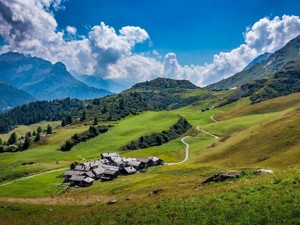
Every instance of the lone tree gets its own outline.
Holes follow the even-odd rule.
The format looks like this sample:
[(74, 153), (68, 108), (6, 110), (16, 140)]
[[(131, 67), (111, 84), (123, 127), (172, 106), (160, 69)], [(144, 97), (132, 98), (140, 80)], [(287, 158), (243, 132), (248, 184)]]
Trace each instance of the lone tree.
[(15, 132), (13, 132), (10, 136), (7, 142), (7, 145), (11, 145), (16, 143), (17, 141), (17, 136)]
[(3, 145), (4, 144), (2, 139), (0, 137), (0, 145)]
[(48, 124), (46, 132), (48, 134), (52, 134), (53, 130), (52, 126), (49, 124)]

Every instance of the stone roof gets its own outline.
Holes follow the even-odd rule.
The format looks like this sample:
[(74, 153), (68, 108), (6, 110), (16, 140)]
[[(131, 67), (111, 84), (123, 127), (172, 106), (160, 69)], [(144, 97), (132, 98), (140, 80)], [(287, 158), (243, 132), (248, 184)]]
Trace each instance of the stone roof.
[(93, 182), (95, 180), (93, 178), (87, 177), (83, 179), (84, 182), (89, 183)]
[(83, 181), (85, 177), (86, 176), (74, 175), (70, 178), (70, 181)]
[(124, 170), (126, 170), (127, 173), (130, 174), (136, 173), (138, 171), (133, 167), (125, 167)]
[(103, 172), (106, 170), (102, 167), (98, 167), (98, 168), (93, 169), (93, 171), (96, 175), (100, 175), (104, 173)]
[(121, 156), (117, 153), (102, 153), (101, 156), (102, 160), (104, 158), (119, 157)]
[(161, 160), (162, 159), (158, 159), (160, 158), (154, 156), (150, 156), (149, 159), (150, 159), (154, 162)]

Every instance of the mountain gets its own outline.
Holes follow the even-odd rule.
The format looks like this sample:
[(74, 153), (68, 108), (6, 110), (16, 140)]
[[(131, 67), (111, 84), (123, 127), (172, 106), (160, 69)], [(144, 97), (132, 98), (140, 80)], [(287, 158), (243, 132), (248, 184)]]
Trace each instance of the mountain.
[(248, 83), (243, 85), (239, 88), (230, 93), (224, 100), (219, 103), (219, 106), (225, 105), (235, 101), (243, 97), (249, 96), (252, 104), (279, 97), (288, 95), (294, 93), (300, 92), (300, 60), (290, 61), (287, 63), (278, 71), (266, 78), (251, 81)]
[(213, 97), (209, 90), (196, 87), (195, 85), (185, 80), (176, 80), (164, 78), (156, 78), (158, 79), (137, 84), (131, 88), (120, 93), (104, 97), (91, 100), (81, 100), (71, 99), (48, 101), (39, 101), (17, 107), (0, 116), (0, 133), (7, 132), (16, 126), (22, 124), (31, 124), (46, 120), (61, 120), (68, 115), (75, 117), (74, 122), (89, 123), (96, 118), (99, 121), (114, 121), (119, 120), (129, 115), (135, 115), (141, 112), (148, 111), (170, 110), (190, 105), (199, 103)]
[(197, 89), (198, 87), (187, 80), (176, 80), (168, 78), (164, 78), (160, 77), (150, 81), (148, 81), (136, 84), (130, 89), (134, 89), (145, 88), (152, 89)]
[(300, 59), (299, 51), (300, 47), (300, 35), (288, 42), (285, 46), (269, 56), (269, 58), (258, 63), (246, 70), (244, 70), (228, 78), (207, 86), (210, 90), (222, 90), (229, 89), (235, 87), (241, 87), (241, 85), (245, 84), (252, 80), (255, 80), (265, 78), (273, 74), (277, 71), (281, 70), (287, 63), (291, 61)]
[(244, 71), (249, 69), (256, 64), (260, 63), (265, 60), (266, 60), (270, 57), (272, 53), (269, 53), (267, 52), (257, 57), (246, 66), (243, 70)]
[(25, 104), (27, 103), (35, 100), (35, 98), (29, 94), (24, 91), (17, 89), (7, 84), (0, 80), (0, 97), (1, 95), (0, 102), (0, 112), (3, 111), (4, 111), (19, 105)]
[(75, 78), (89, 86), (96, 88), (102, 89), (106, 89), (110, 91), (111, 92), (118, 93), (128, 88), (126, 85), (122, 84), (110, 79), (104, 79), (98, 76), (90, 75), (81, 75), (74, 73), (71, 74), (75, 77)]
[(74, 78), (67, 70), (64, 64), (60, 62), (53, 65), (52, 63), (43, 59), (36, 57), (26, 56), (22, 54), (10, 52), (0, 55), (0, 79), (17, 88), (25, 91), (40, 100), (47, 100), (67, 98), (68, 97), (82, 99), (88, 99), (100, 97), (110, 94), (111, 93), (106, 90), (90, 87)]

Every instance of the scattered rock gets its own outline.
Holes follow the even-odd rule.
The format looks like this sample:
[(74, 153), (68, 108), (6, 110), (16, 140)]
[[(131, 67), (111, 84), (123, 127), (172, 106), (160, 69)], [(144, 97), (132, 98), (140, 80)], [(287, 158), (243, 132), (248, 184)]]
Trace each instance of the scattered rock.
[(238, 178), (241, 176), (240, 173), (236, 172), (230, 173), (225, 173), (221, 172), (216, 174), (211, 177), (210, 177), (201, 183), (195, 186), (196, 187), (197, 187), (213, 182), (222, 182), (226, 180)]
[(108, 205), (112, 205), (118, 202), (116, 201), (118, 200), (114, 199), (107, 202)]
[(264, 173), (268, 173), (273, 174), (273, 171), (269, 169), (270, 170), (266, 169), (256, 169), (258, 170), (254, 170), (253, 172), (256, 176), (257, 175)]
[(263, 161), (267, 160), (267, 157), (263, 157), (265, 156), (261, 157), (257, 160), (259, 161)]
[(149, 194), (147, 195), (149, 196), (158, 194), (164, 190), (161, 188), (159, 189), (157, 189), (153, 191)]
[(10, 208), (6, 205), (0, 205), (0, 208)]

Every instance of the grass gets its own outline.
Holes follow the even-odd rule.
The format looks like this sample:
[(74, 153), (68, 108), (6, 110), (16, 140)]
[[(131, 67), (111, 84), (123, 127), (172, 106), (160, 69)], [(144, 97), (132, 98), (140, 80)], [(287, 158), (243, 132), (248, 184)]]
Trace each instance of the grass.
[[(101, 152), (119, 152), (124, 145), (128, 143), (128, 141), (134, 140), (143, 135), (168, 129), (171, 126), (177, 122), (178, 118), (176, 114), (167, 112), (146, 112), (136, 116), (130, 116), (119, 122), (106, 133), (99, 136), (84, 143), (78, 145), (68, 152), (63, 152), (59, 150), (60, 146), (72, 135), (88, 129), (86, 126), (78, 126), (61, 129), (56, 133), (47, 137), (46, 140), (47, 144), (34, 146), (33, 148), (26, 151), (14, 153), (4, 153), (0, 154), (0, 158), (1, 164), (0, 168), (2, 172), (0, 176), (3, 180), (7, 181), (18, 177), (22, 177), (26, 175), (69, 166), (71, 162), (78, 161), (85, 161), (88, 159), (98, 159)], [(163, 154), (166, 159), (177, 160), (182, 156), (170, 148), (165, 154)], [(7, 188), (0, 187), (1, 195), (14, 196), (15, 192)], [(43, 184), (38, 182), (39, 178), (34, 181), (38, 183), (39, 191), (38, 196), (45, 192)], [(17, 184), (25, 188), (27, 184), (26, 182), (21, 182)], [(33, 164), (21, 165), (24, 163), (28, 163), (33, 161)], [(22, 192), (17, 196), (23, 196)]]
[(128, 195), (122, 198), (118, 198), (118, 202), (114, 205), (109, 206), (104, 199), (94, 196), (94, 202), (87, 203), (79, 206), (77, 205), (61, 206), (51, 205), (31, 205), (20, 203), (2, 203), (7, 208), (0, 208), (0, 217), (3, 224), (20, 224), (24, 220), (28, 224), (144, 224), (252, 224), (297, 224), (299, 221), (300, 210), (299, 206), (300, 200), (300, 178), (296, 170), (287, 170), (279, 173), (278, 178), (271, 175), (267, 175), (252, 177), (246, 177), (238, 180), (221, 183), (211, 184), (195, 189), (190, 184), (176, 186), (171, 189), (164, 189), (160, 194), (149, 197), (145, 194), (141, 197), (136, 197)]
[(60, 121), (50, 122), (45, 121), (43, 122), (39, 122), (41, 123), (34, 124), (27, 126), (23, 125), (19, 126), (13, 130), (8, 133), (4, 134), (0, 134), (0, 137), (1, 139), (7, 141), (10, 136), (13, 132), (17, 132), (16, 133), (18, 137), (25, 136), (26, 132), (30, 131), (31, 133), (36, 130), (40, 126), (43, 130), (47, 128), (48, 124), (49, 124), (54, 128), (58, 127), (61, 123)]
[[(56, 177), (60, 172), (40, 176), (17, 182), (7, 186), (0, 187), (0, 201), (9, 208), (0, 208), (0, 220), (12, 224), (18, 224), (24, 219), (30, 224), (181, 224), (298, 224), (300, 212), (299, 141), (299, 107), (294, 94), (279, 100), (272, 100), (249, 106), (249, 99), (245, 98), (232, 104), (213, 110), (201, 112), (201, 108), (206, 105), (206, 101), (198, 105), (190, 106), (169, 112), (146, 112), (136, 116), (130, 116), (118, 122), (106, 133), (85, 143), (81, 143), (69, 152), (63, 153), (56, 150), (65, 137), (86, 127), (71, 127), (47, 138), (48, 145), (38, 146), (28, 151), (12, 154), (14, 158), (7, 154), (0, 155), (0, 162), (10, 166), (11, 174), (16, 174), (20, 169), (19, 160), (37, 160), (37, 164), (25, 165), (26, 171), (34, 172), (41, 168), (45, 170), (67, 165), (72, 161), (98, 157), (101, 152), (110, 152), (121, 151), (121, 147), (143, 135), (166, 129), (177, 121), (177, 114), (186, 118), (194, 127), (186, 135), (191, 135), (186, 140), (190, 146), (190, 159), (185, 164), (149, 168), (147, 172), (119, 178), (111, 182), (96, 182), (89, 188), (71, 189), (70, 193), (63, 194), (54, 199), (47, 197), (63, 188), (56, 186), (62, 179)], [(161, 146), (141, 150), (121, 152), (124, 157), (146, 157), (154, 154), (168, 162), (181, 161), (184, 157), (185, 146), (177, 139)], [(260, 176), (248, 175), (237, 180), (213, 184), (193, 189), (194, 186), (217, 172), (232, 170), (246, 170), (251, 171), (256, 168), (273, 169), (274, 174), (265, 174)], [(221, 139), (216, 139), (195, 129), (198, 125), (211, 133), (219, 135)], [(227, 116), (218, 122), (213, 122), (209, 116), (219, 113)], [(149, 192), (160, 188), (164, 190), (160, 194), (148, 197)], [(108, 206), (106, 202), (112, 199), (119, 200), (115, 205)], [(24, 202), (32, 204), (16, 203), (8, 203), (12, 201)], [(9, 172), (3, 166), (4, 172)]]

